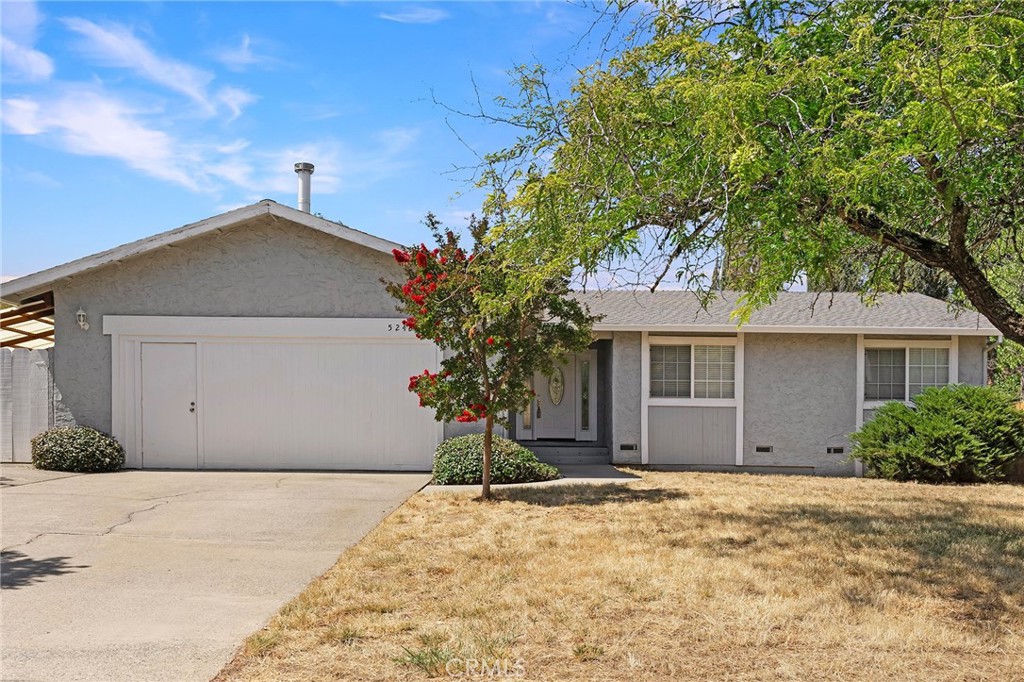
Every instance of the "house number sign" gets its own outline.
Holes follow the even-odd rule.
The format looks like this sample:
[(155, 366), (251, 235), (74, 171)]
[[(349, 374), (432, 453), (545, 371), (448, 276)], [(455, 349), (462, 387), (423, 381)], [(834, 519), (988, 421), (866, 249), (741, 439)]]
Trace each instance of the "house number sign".
[(564, 376), (561, 368), (556, 368), (548, 382), (549, 396), (553, 405), (560, 405), (564, 394)]

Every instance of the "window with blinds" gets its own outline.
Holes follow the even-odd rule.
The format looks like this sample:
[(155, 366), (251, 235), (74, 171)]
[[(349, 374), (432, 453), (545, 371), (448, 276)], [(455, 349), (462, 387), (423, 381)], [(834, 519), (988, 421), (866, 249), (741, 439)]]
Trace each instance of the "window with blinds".
[(946, 348), (929, 348), (898, 347), (894, 348), (865, 348), (865, 370), (864, 399), (871, 401), (907, 400), (929, 387), (949, 384), (950, 372), (950, 351)]
[(945, 385), (949, 383), (949, 350), (938, 348), (910, 348), (908, 356), (909, 361), (908, 370), (909, 396), (913, 397), (928, 387)]
[(865, 400), (902, 400), (906, 399), (905, 390), (906, 348), (870, 348), (865, 350)]
[(735, 346), (720, 346), (698, 345), (693, 347), (693, 356), (694, 378), (693, 395), (697, 398), (735, 398)]
[(650, 349), (650, 396), (655, 397), (672, 397), (689, 398), (691, 394), (691, 345), (666, 345), (658, 346), (652, 345)]
[(735, 397), (735, 347), (730, 345), (651, 345), (650, 350), (650, 397), (688, 398), (712, 398), (731, 399)]

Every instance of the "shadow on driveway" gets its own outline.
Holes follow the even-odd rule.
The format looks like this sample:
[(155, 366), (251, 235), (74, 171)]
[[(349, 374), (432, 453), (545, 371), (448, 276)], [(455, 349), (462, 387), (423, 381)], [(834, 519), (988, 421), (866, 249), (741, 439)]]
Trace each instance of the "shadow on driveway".
[(71, 573), (78, 569), (88, 568), (88, 566), (70, 564), (70, 557), (60, 556), (41, 559), (34, 559), (16, 550), (10, 550), (0, 553), (0, 589), (17, 589), (41, 582), (50, 577)]

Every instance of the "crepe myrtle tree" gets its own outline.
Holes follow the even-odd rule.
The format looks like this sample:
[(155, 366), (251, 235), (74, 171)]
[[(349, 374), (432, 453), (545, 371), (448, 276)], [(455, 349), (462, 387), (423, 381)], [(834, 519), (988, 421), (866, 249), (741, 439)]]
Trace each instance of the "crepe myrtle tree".
[(435, 216), (429, 213), (425, 221), (437, 245), (429, 249), (426, 244), (392, 251), (395, 259), (404, 270), (404, 282), (385, 282), (388, 293), (398, 301), (397, 309), (408, 317), (402, 323), (420, 338), (431, 340), (446, 352), (439, 373), (427, 369), (409, 378), (408, 391), (418, 394), (420, 406), (433, 408), (437, 421), (484, 422), (482, 498), (489, 499), (493, 431), (495, 424), (509, 426), (509, 416), (526, 409), (535, 394), (529, 385), (535, 372), (551, 373), (559, 356), (585, 349), (590, 344), (593, 319), (582, 305), (569, 295), (568, 277), (548, 275), (541, 286), (532, 285), (527, 293), (520, 285), (526, 265), (512, 265), (501, 253), (501, 241), (487, 240), (489, 220), (472, 217), (468, 226), (473, 244), (468, 251), (461, 246), (458, 234), (444, 228)]

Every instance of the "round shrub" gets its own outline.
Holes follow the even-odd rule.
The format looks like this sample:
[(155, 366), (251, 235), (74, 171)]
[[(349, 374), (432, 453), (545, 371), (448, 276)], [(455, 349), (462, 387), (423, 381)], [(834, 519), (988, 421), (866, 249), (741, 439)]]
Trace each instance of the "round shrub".
[[(440, 443), (435, 453), (433, 469), (434, 483), (440, 485), (459, 485), (482, 484), (484, 434), (474, 434), (450, 439)], [(559, 472), (555, 467), (539, 462), (534, 454), (526, 448), (508, 439), (494, 435), (492, 445), (491, 472), (491, 484), (521, 483), (559, 479)]]
[(122, 446), (112, 437), (89, 427), (74, 426), (54, 428), (40, 434), (31, 440), (32, 461), (34, 466), (40, 469), (73, 472), (105, 472), (118, 470), (124, 465), (125, 455)]
[(1024, 457), (1024, 414), (1014, 408), (1006, 395), (994, 388), (962, 385), (929, 388), (912, 398), (913, 408), (901, 402), (885, 403), (852, 438), (854, 445), (851, 456), (864, 462), (872, 473), (891, 480), (912, 480), (936, 483), (955, 482), (989, 482), (1005, 479), (1015, 460)]

